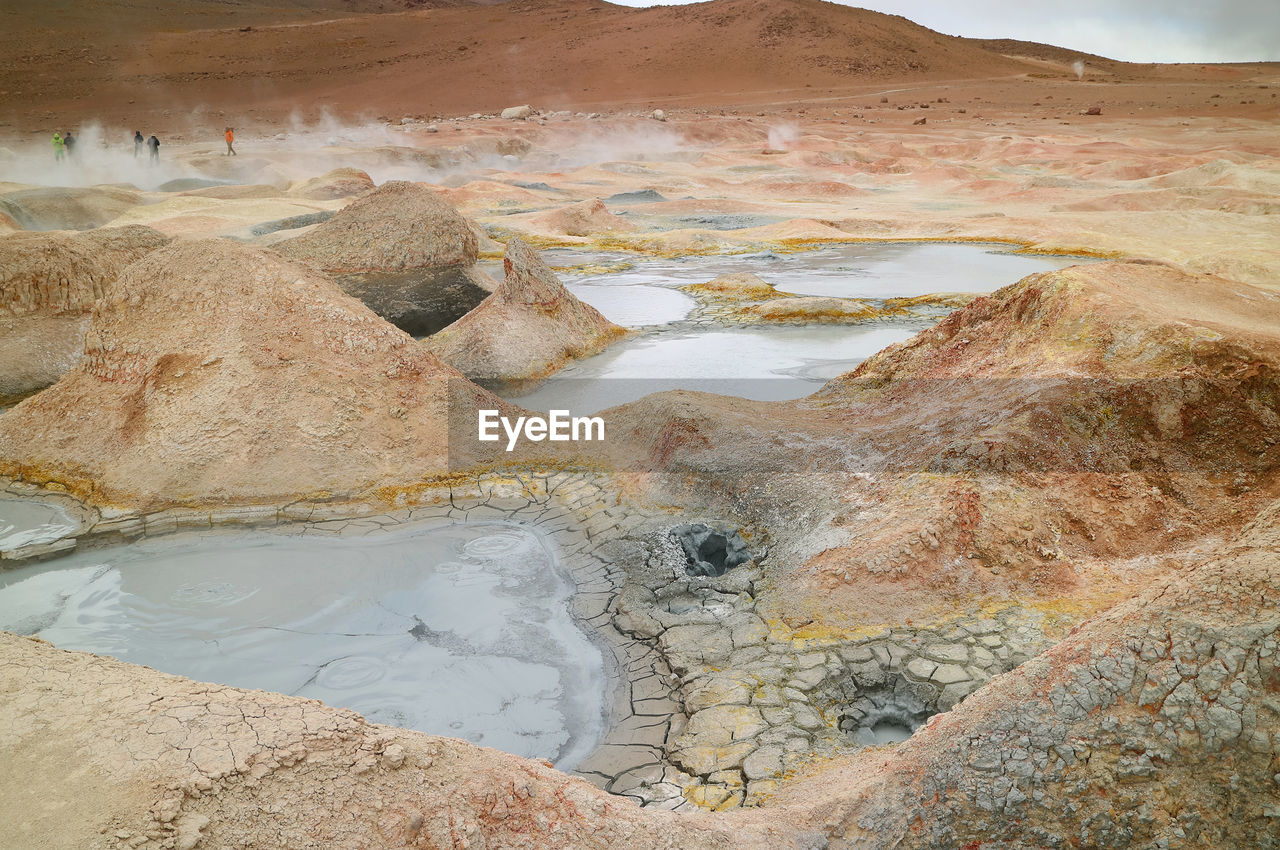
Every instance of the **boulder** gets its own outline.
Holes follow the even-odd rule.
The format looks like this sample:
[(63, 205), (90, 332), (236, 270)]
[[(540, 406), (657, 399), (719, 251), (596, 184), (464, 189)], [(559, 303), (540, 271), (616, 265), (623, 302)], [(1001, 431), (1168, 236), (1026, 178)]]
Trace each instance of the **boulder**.
[(126, 211), (142, 202), (142, 195), (134, 190), (116, 187), (101, 186), (89, 188), (45, 187), (19, 190), (0, 195), (0, 212), (8, 215), (25, 230), (43, 231), (58, 230), (88, 230), (105, 225)]
[(448, 429), (451, 409), (473, 424), (476, 405), (505, 410), (509, 406), (475, 386), (309, 267), (235, 242), (178, 241), (132, 264), (94, 307), (83, 361), (57, 383), (0, 416), (0, 474), (36, 481), (57, 481), (85, 500), (136, 505), (277, 502), (407, 485), (449, 470)]
[(524, 120), (530, 118), (535, 114), (535, 110), (529, 105), (522, 105), (503, 109), (500, 116), (502, 119), (515, 120)]
[(427, 341), (427, 347), (472, 380), (496, 384), (509, 384), (536, 381), (555, 372), (572, 359), (596, 353), (626, 332), (569, 292), (529, 245), (515, 237), (507, 243), (504, 264), (505, 276), (495, 292), (465, 316)]
[(437, 192), (423, 185), (394, 180), (362, 195), (309, 233), (273, 244), (273, 250), (292, 258), (304, 260), (334, 275), (344, 291), (358, 298), (384, 318), (412, 335), (427, 336), (461, 317), (490, 294), (474, 265), (479, 253), (475, 227)]
[(357, 195), (375, 188), (375, 183), (366, 172), (353, 168), (339, 168), (322, 175), (295, 184), (289, 191), (290, 195), (310, 200), (330, 200)]
[(80, 233), (16, 233), (0, 239), (0, 396), (22, 395), (52, 384), (80, 359), (90, 307), (109, 290), (125, 266), (169, 242), (168, 238), (149, 227), (131, 226)]

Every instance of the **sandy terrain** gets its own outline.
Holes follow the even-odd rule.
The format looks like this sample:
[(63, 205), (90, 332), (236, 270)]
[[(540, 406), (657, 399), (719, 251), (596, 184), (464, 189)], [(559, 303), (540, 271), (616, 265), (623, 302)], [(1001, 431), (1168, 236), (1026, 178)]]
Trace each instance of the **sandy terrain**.
[[(580, 774), (649, 807), (748, 811), (715, 815), (644, 811), (543, 766), (456, 741), (369, 725), (356, 715), (292, 697), (210, 686), (9, 636), (0, 637), (0, 758), (3, 835), (28, 846), (809, 847), (1273, 847), (1280, 734), (1274, 599), (1280, 490), (1280, 64), (1139, 66), (1035, 44), (950, 38), (893, 17), (807, 0), (739, 0), (640, 10), (581, 0), (502, 4), (340, 2), (152, 5), (116, 0), (102, 4), (9, 4), (0, 14), (0, 256), (24, 257), (21, 274), (0, 275), (0, 311), (9, 350), (57, 352), (32, 369), (0, 365), (16, 394), (53, 384), (0, 414), (0, 470), (8, 497), (75, 499), (87, 542), (105, 542), (229, 522), (325, 521), (420, 509), (550, 524), (595, 570), (573, 613), (643, 649), (644, 663), (622, 660), (631, 713)], [(733, 255), (754, 266), (684, 287), (698, 307), (686, 324), (852, 332), (907, 315), (922, 329), (802, 399), (776, 402), (670, 390), (606, 411), (608, 444), (467, 459), (455, 425), (483, 406), (517, 409), (464, 378), (541, 378), (627, 335), (554, 279), (648, 260)], [(925, 294), (878, 300), (794, 295), (771, 280), (768, 259), (832, 245), (900, 240), (1007, 243), (1026, 252), (1109, 260), (1035, 275), (980, 297), (943, 282)], [(718, 577), (686, 576), (668, 527), (694, 518), (741, 530), (756, 560)], [(849, 742), (869, 716), (905, 707), (927, 721), (907, 743), (860, 752)], [(450, 305), (466, 316), (425, 344), (393, 326), (424, 327)], [(82, 140), (73, 160), (55, 165), (48, 136), (72, 126)], [(164, 140), (155, 166), (127, 145), (135, 126)], [(0, 555), (44, 556), (76, 544), (69, 538)], [(464, 309), (440, 277), (445, 271), (469, 283)], [(129, 256), (89, 256), (124, 232)], [(238, 156), (223, 155), (225, 125), (236, 125)], [(489, 279), (510, 241), (506, 281)]]

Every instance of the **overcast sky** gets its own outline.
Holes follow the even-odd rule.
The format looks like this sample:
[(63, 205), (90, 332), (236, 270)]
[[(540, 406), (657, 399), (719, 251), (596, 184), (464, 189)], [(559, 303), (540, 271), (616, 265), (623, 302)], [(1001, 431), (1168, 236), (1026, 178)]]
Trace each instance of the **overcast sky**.
[[(861, 0), (850, 0), (844, 4), (900, 15), (945, 34), (989, 38), (1013, 38), (1048, 43), (1127, 61), (1204, 62), (1280, 60), (1280, 0), (1056, 0)], [(611, 0), (625, 5), (640, 6), (658, 5), (646, 0)]]

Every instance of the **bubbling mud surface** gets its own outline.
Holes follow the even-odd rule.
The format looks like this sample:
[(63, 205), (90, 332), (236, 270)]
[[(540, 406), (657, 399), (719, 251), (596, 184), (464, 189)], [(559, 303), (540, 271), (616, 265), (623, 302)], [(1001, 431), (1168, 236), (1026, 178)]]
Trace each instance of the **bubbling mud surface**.
[(73, 532), (79, 527), (79, 523), (63, 508), (55, 504), (17, 499), (0, 498), (0, 551), (53, 541)]
[(595, 748), (604, 734), (607, 676), (601, 652), (573, 621), (566, 606), (574, 588), (539, 535), (524, 526), (496, 523), (436, 526), (353, 537), (273, 532), (186, 533), (72, 556), (0, 574), (0, 628), (39, 636), (63, 648), (89, 651), (201, 680), (309, 697), (357, 711), (372, 721), (460, 738), (527, 757), (547, 758), (568, 770)]

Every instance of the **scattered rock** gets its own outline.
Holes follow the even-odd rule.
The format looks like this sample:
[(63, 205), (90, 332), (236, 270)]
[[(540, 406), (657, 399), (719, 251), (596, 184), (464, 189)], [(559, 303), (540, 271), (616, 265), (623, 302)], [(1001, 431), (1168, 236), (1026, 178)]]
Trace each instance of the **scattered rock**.
[(528, 105), (522, 105), (503, 109), (500, 115), (501, 119), (514, 120), (525, 120), (531, 118), (536, 114), (534, 109)]

